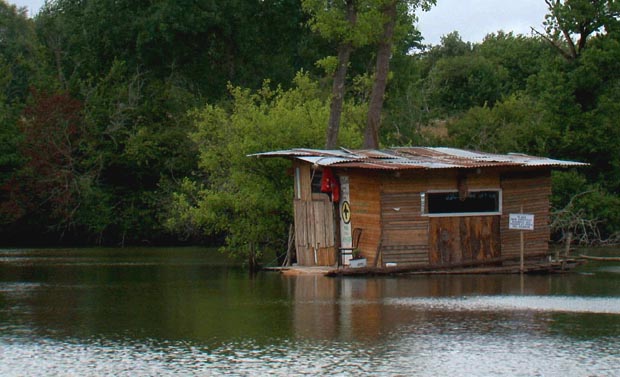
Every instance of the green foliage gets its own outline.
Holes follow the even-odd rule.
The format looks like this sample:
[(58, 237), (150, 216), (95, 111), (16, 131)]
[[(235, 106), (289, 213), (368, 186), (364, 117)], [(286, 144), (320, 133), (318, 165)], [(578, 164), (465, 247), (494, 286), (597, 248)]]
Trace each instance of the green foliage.
[(471, 43), (463, 41), (461, 35), (456, 31), (454, 31), (445, 35), (440, 38), (440, 45), (432, 46), (425, 54), (425, 61), (431, 66), (437, 62), (440, 58), (448, 58), (467, 55), (471, 53), (473, 48)]
[[(2, 0), (0, 4), (0, 188), (11, 178), (11, 172), (19, 168), (24, 160), (17, 150), (20, 138), (18, 123), (19, 118), (29, 94), (29, 88), (39, 80), (42, 67), (40, 63), (41, 55), (41, 46), (34, 31), (34, 24), (27, 18), (25, 9), (20, 9)], [(1, 193), (0, 199), (4, 199)]]
[(82, 82), (80, 91), (85, 99), (85, 121), (94, 134), (87, 142), (88, 150), (86, 154), (99, 169), (96, 182), (98, 186), (93, 192), (93, 197), (100, 197), (105, 201), (101, 205), (110, 216), (102, 216), (101, 220), (107, 222), (105, 235), (120, 242), (132, 242), (159, 238), (162, 228), (158, 221), (166, 201), (165, 192), (160, 191), (160, 185), (176, 178), (189, 175), (196, 165), (195, 149), (189, 139), (191, 122), (187, 112), (196, 102), (185, 81), (173, 75), (163, 80), (148, 79), (139, 73), (132, 73), (124, 62), (116, 61), (106, 76), (99, 80)]
[(330, 41), (334, 41), (338, 43), (351, 43), (355, 49), (367, 45), (376, 41), (380, 37), (382, 18), (379, 9), (368, 0), (352, 0), (356, 11), (355, 22), (352, 23), (347, 20), (346, 7), (346, 1), (341, 1), (335, 2), (323, 0), (301, 0), (302, 8), (312, 16), (308, 23), (311, 29)]
[(526, 96), (513, 95), (498, 103), (493, 107), (484, 106), (471, 108), (462, 116), (448, 123), (448, 130), (452, 141), (457, 146), (470, 149), (502, 153), (516, 152), (537, 155), (544, 155), (548, 153), (550, 143), (558, 136), (544, 125), (542, 111), (536, 108), (536, 101)]
[(107, 0), (91, 1), (58, 0), (46, 3), (36, 19), (40, 34), (49, 50), (48, 58), (68, 81), (105, 75), (116, 60), (124, 61), (131, 71), (138, 71), (161, 80), (175, 74), (194, 84), (201, 94), (214, 101), (225, 94), (227, 81), (250, 87), (259, 87), (263, 78), (268, 77), (283, 83), (289, 82), (299, 68), (311, 68), (321, 47), (312, 38), (309, 30), (303, 28), (305, 17), (297, 0), (269, 1), (220, 0), (196, 2), (190, 1), (165, 0), (153, 2), (126, 0)]
[(434, 143), (424, 131), (433, 118), (429, 108), (430, 101), (426, 84), (425, 61), (416, 56), (404, 55), (397, 55), (392, 60), (392, 66), (395, 73), (394, 79), (390, 84), (390, 92), (386, 100), (386, 112), (381, 130), (384, 142), (388, 145), (429, 145)]
[[(192, 137), (198, 147), (200, 159), (199, 163), (204, 179), (197, 181), (185, 179), (174, 197), (167, 226), (170, 230), (191, 233), (199, 230), (210, 235), (221, 233), (226, 236), (226, 249), (233, 254), (251, 256), (274, 250), (282, 252), (285, 248), (283, 244), (291, 217), (292, 179), (286, 172), (290, 167), (289, 163), (280, 159), (260, 159), (246, 156), (253, 153), (296, 147), (317, 148), (321, 146), (329, 110), (326, 93), (305, 74), (298, 74), (293, 89), (285, 90), (279, 87), (272, 89), (267, 81), (258, 92), (229, 85), (231, 100), (230, 107), (208, 105), (192, 114), (197, 129)], [(353, 124), (345, 117), (340, 140), (352, 147), (360, 145), (359, 125)], [(349, 104), (345, 115), (364, 110)]]
[(508, 74), (504, 68), (495, 64), (482, 56), (474, 55), (467, 55), (440, 59), (433, 67), (429, 74), (428, 81), (430, 99), (444, 112), (451, 113), (463, 111), (474, 106), (492, 106), (500, 99), (505, 91), (505, 84)]
[(474, 53), (478, 55), (482, 56), (494, 64), (501, 67), (506, 71), (506, 75), (504, 79), (505, 85), (505, 92), (510, 93), (526, 89), (528, 78), (540, 71), (545, 64), (552, 60), (554, 53), (548, 43), (539, 38), (528, 37), (511, 33), (500, 32), (487, 35), (484, 39), (482, 43), (476, 45)]
[(558, 0), (554, 1), (546, 0), (549, 10), (545, 18), (546, 38), (566, 60), (573, 60), (579, 57), (588, 44), (590, 37), (599, 33), (617, 31), (620, 24), (620, 3), (614, 0)]
[(39, 76), (41, 52), (41, 47), (34, 30), (34, 24), (27, 18), (25, 9), (19, 9), (12, 5), (9, 5), (3, 0), (0, 3), (0, 103), (18, 103), (24, 101), (28, 94), (29, 87), (35, 83)]

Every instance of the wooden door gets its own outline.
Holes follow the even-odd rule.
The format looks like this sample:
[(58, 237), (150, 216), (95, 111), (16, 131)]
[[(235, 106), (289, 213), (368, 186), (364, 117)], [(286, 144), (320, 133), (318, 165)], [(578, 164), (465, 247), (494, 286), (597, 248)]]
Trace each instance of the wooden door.
[(324, 265), (335, 265), (336, 261), (335, 240), (334, 215), (333, 205), (328, 196), (324, 194), (312, 194), (312, 201), (295, 201), (294, 209), (295, 211), (295, 234), (297, 258), (298, 264), (303, 266)]
[(429, 227), (429, 263), (435, 265), (448, 265), (474, 261), (482, 261), (501, 257), (500, 226), (500, 216), (495, 215), (491, 216), (451, 217), (431, 217)]

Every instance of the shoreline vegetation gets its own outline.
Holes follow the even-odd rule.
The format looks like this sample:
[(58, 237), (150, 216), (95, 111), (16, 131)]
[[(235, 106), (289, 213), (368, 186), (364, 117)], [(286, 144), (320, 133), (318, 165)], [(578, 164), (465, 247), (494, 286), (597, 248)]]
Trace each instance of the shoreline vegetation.
[(577, 245), (617, 244), (620, 240), (620, 63), (620, 3), (613, 1), (568, 0), (550, 1), (544, 28), (525, 36), (497, 30), (479, 43), (464, 42), (456, 31), (444, 36), (439, 45), (426, 45), (416, 26), (416, 15), (434, 5), (436, 1), (396, 0), (348, 0), (337, 4), (314, 0), (267, 2), (199, 2), (181, 6), (171, 0), (151, 4), (126, 0), (87, 2), (51, 0), (31, 19), (24, 10), (0, 0), (0, 238), (3, 245), (215, 245), (250, 262), (286, 251), (292, 215), (293, 184), (286, 161), (249, 159), (248, 154), (287, 148), (325, 148), (326, 139), (331, 146), (360, 149), (376, 138), (377, 148), (408, 145), (445, 146), (501, 153), (515, 152), (590, 163), (590, 167), (553, 173), (552, 241)]

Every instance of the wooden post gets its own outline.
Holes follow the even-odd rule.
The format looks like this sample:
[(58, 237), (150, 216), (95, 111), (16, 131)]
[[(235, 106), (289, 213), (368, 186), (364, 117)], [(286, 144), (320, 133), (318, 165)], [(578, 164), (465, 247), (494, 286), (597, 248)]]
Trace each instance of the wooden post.
[(565, 243), (565, 255), (564, 255), (566, 259), (569, 257), (570, 249), (572, 241), (572, 232), (568, 232)]
[(520, 271), (522, 275), (524, 271), (524, 233), (521, 229), (520, 234)]
[(565, 270), (566, 264), (568, 260), (570, 251), (570, 248), (572, 240), (572, 232), (568, 232), (566, 239), (565, 252), (564, 258), (561, 265), (561, 269), (564, 270)]
[(314, 249), (314, 264), (315, 266), (318, 265), (318, 252), (320, 247), (320, 243), (317, 243), (313, 249)]
[(342, 248), (341, 239), (340, 227), (341, 225), (340, 206), (339, 202), (333, 202), (333, 213), (334, 235), (334, 249), (336, 260), (336, 267), (339, 267), (341, 264), (341, 246)]
[[(520, 273), (523, 274), (524, 270), (524, 233), (522, 229), (520, 232)], [(521, 205), (520, 210), (521, 215), (523, 212), (523, 205)]]
[(292, 253), (295, 241), (295, 237), (294, 232), (295, 232), (293, 224), (290, 224), (289, 231), (287, 246), (287, 250), (285, 259), (283, 263), (283, 266), (291, 266), (292, 262)]

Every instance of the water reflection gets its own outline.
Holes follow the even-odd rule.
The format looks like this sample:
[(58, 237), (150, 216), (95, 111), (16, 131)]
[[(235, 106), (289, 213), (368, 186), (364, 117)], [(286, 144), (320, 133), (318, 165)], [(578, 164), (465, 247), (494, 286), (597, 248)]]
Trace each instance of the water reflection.
[(615, 375), (620, 359), (620, 278), (611, 265), (592, 264), (578, 274), (539, 276), (415, 276), (377, 279), (329, 278), (318, 276), (283, 276), (270, 272), (253, 277), (199, 249), (129, 250), (0, 251), (0, 375), (20, 375), (24, 369), (36, 375), (206, 375), (217, 374), (346, 375), (375, 374), (398, 375)]
[(593, 321), (588, 325), (595, 327), (600, 323), (609, 335), (620, 335), (620, 297), (567, 296), (565, 292), (573, 290), (574, 283), (570, 284), (567, 280), (583, 280), (578, 276), (458, 276), (369, 279), (327, 279), (317, 276), (293, 276), (295, 287), (294, 331), (299, 336), (320, 339), (339, 339), (343, 340), (379, 338), (399, 331), (400, 327), (423, 329), (439, 320), (441, 326), (460, 328), (473, 324), (483, 326), (476, 331), (487, 331), (487, 321), (491, 322), (491, 327), (496, 327), (500, 319), (502, 323), (528, 319), (528, 325), (539, 330), (546, 329), (555, 322), (554, 317), (561, 312), (571, 315), (590, 313), (592, 318), (597, 314), (609, 314)]

